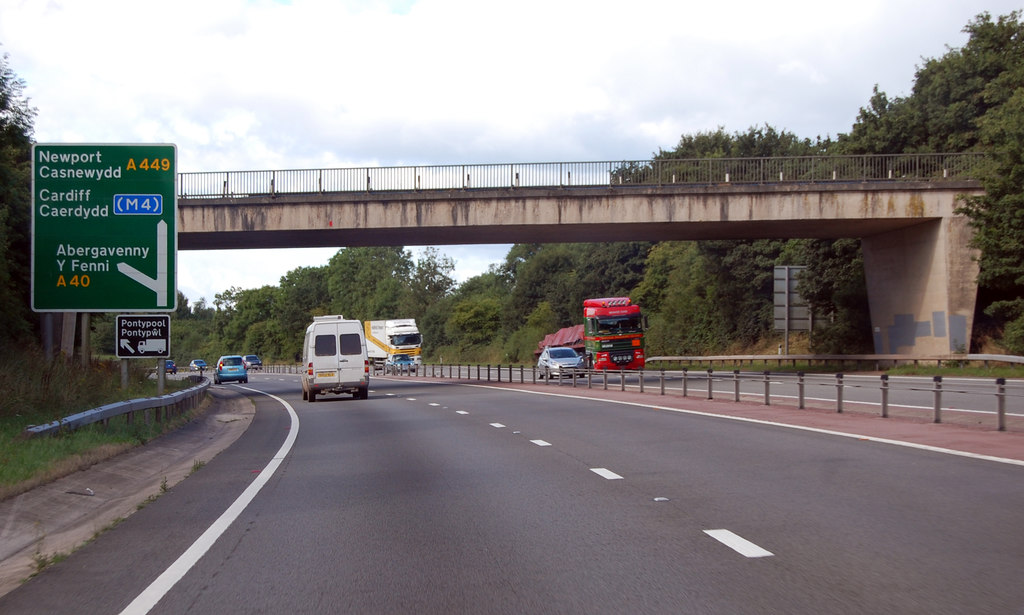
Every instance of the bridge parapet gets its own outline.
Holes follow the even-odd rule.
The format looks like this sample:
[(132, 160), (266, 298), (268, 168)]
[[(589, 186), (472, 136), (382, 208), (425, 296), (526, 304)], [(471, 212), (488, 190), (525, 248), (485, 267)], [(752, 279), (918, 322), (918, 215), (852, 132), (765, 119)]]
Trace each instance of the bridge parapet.
[(492, 189), (688, 185), (865, 182), (935, 182), (977, 180), (976, 169), (985, 156), (981, 152), (921, 154), (684, 159), (659, 159), (632, 161), (474, 164), (389, 167), (364, 167), (296, 170), (270, 170), (180, 173), (178, 180), (178, 195), (184, 199), (222, 198), (324, 193)]

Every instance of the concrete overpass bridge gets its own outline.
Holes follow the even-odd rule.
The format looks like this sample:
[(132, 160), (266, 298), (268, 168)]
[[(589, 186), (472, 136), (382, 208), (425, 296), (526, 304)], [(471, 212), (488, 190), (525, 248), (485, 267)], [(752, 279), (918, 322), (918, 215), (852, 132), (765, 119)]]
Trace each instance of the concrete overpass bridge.
[(179, 174), (178, 249), (274, 248), (730, 239), (859, 238), (862, 242), (876, 353), (939, 355), (968, 349), (977, 288), (977, 254), (968, 246), (972, 233), (965, 218), (954, 213), (964, 196), (983, 193), (972, 171), (980, 158), (978, 154), (925, 154), (915, 155), (461, 165), (203, 173)]

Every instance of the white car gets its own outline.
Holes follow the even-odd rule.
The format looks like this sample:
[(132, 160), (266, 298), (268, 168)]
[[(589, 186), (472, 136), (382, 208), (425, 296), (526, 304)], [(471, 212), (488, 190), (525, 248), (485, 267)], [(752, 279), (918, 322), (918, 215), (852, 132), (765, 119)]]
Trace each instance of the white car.
[(537, 366), (540, 372), (541, 377), (551, 376), (560, 378), (566, 374), (572, 375), (574, 369), (577, 375), (583, 375), (585, 364), (584, 357), (576, 353), (572, 348), (564, 347), (546, 347), (539, 357)]

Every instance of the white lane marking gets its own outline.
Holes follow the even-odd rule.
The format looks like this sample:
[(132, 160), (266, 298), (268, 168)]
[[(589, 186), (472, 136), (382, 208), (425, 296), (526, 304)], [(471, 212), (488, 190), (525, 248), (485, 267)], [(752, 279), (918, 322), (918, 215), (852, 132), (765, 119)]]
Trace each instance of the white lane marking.
[(469, 413), (467, 411), (459, 410), (455, 413), (462, 415), (468, 415)]
[(536, 440), (531, 440), (531, 442), (538, 446), (544, 447), (547, 446), (551, 446), (551, 444), (543, 440), (538, 439)]
[(416, 398), (406, 398), (407, 401), (416, 401)]
[(503, 428), (506, 426), (500, 423), (492, 423), (490, 424), (492, 427), (499, 428)]
[(606, 479), (610, 480), (623, 479), (623, 477), (613, 472), (604, 468), (591, 468), (591, 471)]
[(705, 533), (744, 556), (750, 558), (773, 556), (774, 554), (747, 540), (726, 529), (719, 529), (717, 530), (704, 530)]
[[(549, 392), (501, 388), (505, 391), (535, 395), (543, 395), (575, 399), (584, 399), (592, 401), (688, 414), (784, 428), (868, 441), (944, 454), (1019, 466), (1024, 466), (1024, 460), (1000, 457), (916, 443), (859, 434), (791, 424), (710, 412), (609, 399), (553, 393)], [(492, 390), (497, 387), (462, 383), (453, 383), (447, 386), (461, 386), (488, 389)]]
[(288, 402), (272, 394), (247, 387), (238, 387), (266, 395), (281, 403), (289, 413), (291, 425), (284, 443), (266, 466), (257, 474), (255, 479), (216, 521), (172, 564), (121, 612), (122, 615), (147, 614), (204, 555), (253, 500), (258, 493), (269, 480), (290, 451), (297, 437), (299, 429), (299, 419), (294, 409)]
[(429, 403), (431, 404), (427, 404), (432, 407), (437, 407), (441, 405), (437, 403)]

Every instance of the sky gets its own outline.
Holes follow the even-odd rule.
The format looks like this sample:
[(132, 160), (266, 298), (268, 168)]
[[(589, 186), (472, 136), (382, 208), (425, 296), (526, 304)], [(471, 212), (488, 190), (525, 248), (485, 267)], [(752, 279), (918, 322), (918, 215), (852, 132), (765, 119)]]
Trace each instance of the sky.
[[(378, 0), (178, 0), (171, 2), (121, 0), (0, 0), (0, 47), (36, 112), (34, 138), (39, 143), (175, 143), (181, 172), (526, 162), (641, 160), (676, 146), (681, 136), (722, 128), (731, 133), (766, 124), (811, 139), (849, 132), (876, 85), (891, 97), (909, 95), (919, 65), (967, 42), (962, 29), (982, 11), (996, 17), (1024, 8), (1024, 1), (811, 0), (718, 0), (638, 0), (629, 3), (600, 0)], [(287, 250), (178, 251), (178, 289), (193, 303), (233, 287), (250, 288), (278, 284), (281, 276), (297, 267), (325, 265), (337, 248)], [(504, 259), (510, 245), (438, 246), (455, 264), (454, 278), (460, 283)], [(416, 257), (423, 247), (407, 246)]]

